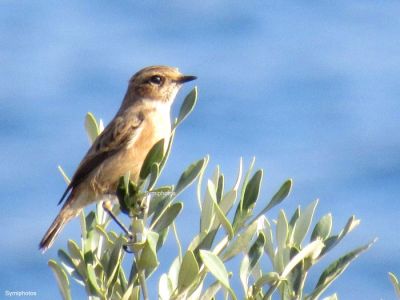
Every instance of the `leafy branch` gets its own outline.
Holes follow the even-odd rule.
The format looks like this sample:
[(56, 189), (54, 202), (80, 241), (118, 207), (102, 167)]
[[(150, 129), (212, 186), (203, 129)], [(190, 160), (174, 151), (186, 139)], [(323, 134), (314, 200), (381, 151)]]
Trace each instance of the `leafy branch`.
[[(265, 215), (289, 196), (292, 186), (292, 179), (287, 179), (269, 201), (259, 201), (262, 182), (264, 174), (262, 169), (253, 171), (255, 162), (254, 158), (244, 175), (242, 159), (240, 161), (236, 179), (232, 187), (225, 187), (225, 176), (218, 166), (210, 178), (204, 178), (209, 161), (208, 156), (195, 161), (184, 170), (175, 185), (157, 186), (158, 180), (165, 166), (171, 150), (176, 130), (193, 110), (197, 100), (197, 89), (193, 89), (185, 99), (173, 127), (171, 139), (165, 152), (162, 141), (156, 143), (147, 156), (141, 169), (139, 181), (135, 183), (129, 180), (129, 173), (121, 178), (116, 193), (118, 201), (97, 204), (95, 211), (81, 215), (82, 240), (80, 244), (72, 240), (68, 240), (67, 249), (58, 251), (59, 262), (50, 259), (49, 265), (53, 271), (63, 299), (71, 299), (70, 278), (84, 287), (90, 299), (149, 299), (147, 280), (160, 266), (158, 255), (167, 240), (170, 230), (177, 245), (178, 252), (168, 270), (161, 270), (162, 274), (158, 280), (158, 299), (214, 299), (220, 293), (232, 299), (238, 299), (239, 287), (231, 285), (232, 276), (239, 276), (245, 299), (271, 299), (277, 293), (281, 299), (319, 299), (331, 284), (340, 276), (353, 260), (370, 247), (374, 241), (353, 250), (334, 261), (322, 272), (313, 289), (305, 290), (309, 270), (344, 239), (343, 238), (359, 225), (359, 220), (353, 216), (349, 218), (343, 229), (337, 234), (332, 233), (333, 218), (331, 214), (327, 214), (313, 224), (314, 215), (318, 204), (317, 199), (304, 208), (299, 206), (289, 218), (287, 212), (281, 209), (276, 220), (271, 220)], [(199, 232), (188, 242), (188, 246), (184, 249), (175, 220), (183, 211), (184, 203), (176, 199), (183, 191), (197, 181), (196, 197), (200, 208)], [(92, 142), (101, 131), (103, 126), (90, 112), (85, 119), (86, 132)], [(240, 269), (233, 273), (229, 271), (226, 263), (235, 258), (240, 258)], [(129, 226), (122, 223), (117, 216), (121, 213), (127, 214), (131, 220)], [(131, 268), (125, 270), (123, 261), (133, 253)], [(118, 233), (108, 228), (112, 220), (122, 228)], [(215, 280), (207, 286), (206, 275), (211, 275)], [(258, 214), (255, 209), (257, 202), (262, 202)], [(68, 180), (67, 176), (60, 167), (61, 174)], [(327, 299), (337, 299), (336, 293)]]

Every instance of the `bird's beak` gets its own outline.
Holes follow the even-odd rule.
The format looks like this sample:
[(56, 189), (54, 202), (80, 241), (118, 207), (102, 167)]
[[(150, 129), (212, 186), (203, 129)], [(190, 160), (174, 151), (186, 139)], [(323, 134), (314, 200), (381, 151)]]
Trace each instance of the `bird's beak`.
[(176, 80), (178, 83), (182, 84), (187, 82), (192, 81), (198, 78), (195, 76), (184, 75), (182, 76)]

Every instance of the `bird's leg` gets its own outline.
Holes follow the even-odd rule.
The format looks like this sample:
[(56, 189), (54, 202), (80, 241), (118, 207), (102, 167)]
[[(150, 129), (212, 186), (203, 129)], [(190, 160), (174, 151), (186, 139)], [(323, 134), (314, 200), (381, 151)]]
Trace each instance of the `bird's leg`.
[(127, 228), (116, 216), (112, 211), (112, 206), (111, 201), (108, 200), (103, 202), (103, 208), (125, 233), (128, 235), (129, 239), (132, 239), (132, 234)]

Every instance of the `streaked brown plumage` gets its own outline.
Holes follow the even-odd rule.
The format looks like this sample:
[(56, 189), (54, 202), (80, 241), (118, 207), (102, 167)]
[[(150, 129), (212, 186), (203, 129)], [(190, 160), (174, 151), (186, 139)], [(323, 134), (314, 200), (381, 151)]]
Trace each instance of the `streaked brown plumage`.
[(138, 72), (131, 78), (126, 94), (119, 110), (113, 119), (93, 143), (79, 165), (59, 203), (66, 199), (60, 212), (42, 239), (39, 246), (42, 251), (46, 251), (51, 246), (59, 232), (68, 221), (79, 214), (83, 207), (101, 199), (103, 195), (114, 194), (119, 178), (130, 171), (132, 181), (136, 181), (143, 162), (148, 152), (156, 142), (162, 139), (168, 144), (171, 132), (170, 107), (183, 83), (197, 78), (193, 76), (184, 76), (175, 68), (164, 66), (153, 66), (145, 68)]

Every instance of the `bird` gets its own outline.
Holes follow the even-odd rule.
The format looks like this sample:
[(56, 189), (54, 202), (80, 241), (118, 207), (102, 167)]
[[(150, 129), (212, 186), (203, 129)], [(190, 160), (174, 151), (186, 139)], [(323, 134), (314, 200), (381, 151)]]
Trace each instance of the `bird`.
[(101, 200), (106, 196), (115, 193), (120, 176), (130, 173), (130, 180), (137, 182), (142, 165), (148, 153), (155, 144), (163, 139), (166, 150), (171, 134), (171, 121), (170, 114), (171, 106), (178, 92), (184, 83), (197, 79), (196, 76), (183, 75), (177, 68), (166, 66), (149, 66), (139, 71), (131, 77), (125, 96), (119, 109), (114, 117), (92, 144), (78, 166), (59, 203), (65, 201), (59, 213), (39, 243), (39, 249), (43, 252), (50, 248), (65, 224), (78, 215), (85, 206)]

